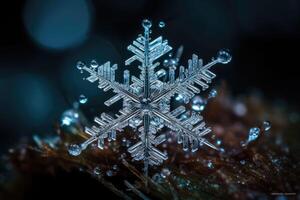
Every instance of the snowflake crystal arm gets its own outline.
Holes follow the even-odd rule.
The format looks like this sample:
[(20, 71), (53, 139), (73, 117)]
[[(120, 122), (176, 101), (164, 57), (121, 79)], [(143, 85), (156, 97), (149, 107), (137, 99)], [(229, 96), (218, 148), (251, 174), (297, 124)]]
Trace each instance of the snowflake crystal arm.
[[(184, 66), (180, 66), (179, 73), (179, 77), (174, 81), (172, 81), (173, 77), (168, 83), (164, 83), (164, 90), (157, 95), (153, 97), (153, 103), (158, 102), (163, 99), (168, 99), (168, 100), (176, 94), (180, 94), (186, 97), (188, 102), (195, 94), (200, 93), (200, 89), (194, 86), (196, 82), (196, 84), (202, 87), (202, 90), (205, 90), (209, 88), (208, 84), (211, 83), (212, 79), (217, 76), (209, 70), (213, 66), (218, 63), (227, 64), (231, 59), (229, 53), (222, 50), (218, 52), (217, 59), (214, 59), (209, 63), (202, 67), (203, 61), (204, 60), (200, 59), (199, 60), (197, 55), (193, 54), (192, 58), (188, 62), (188, 70)], [(172, 70), (177, 69), (173, 66)]]
[(152, 117), (151, 114), (152, 107), (151, 109), (150, 99), (152, 90), (151, 86), (154, 85), (157, 80), (157, 78), (154, 73), (154, 69), (160, 64), (152, 64), (154, 61), (171, 50), (172, 48), (168, 45), (167, 41), (163, 41), (161, 36), (151, 42), (150, 41), (150, 29), (152, 25), (149, 20), (144, 20), (142, 24), (144, 28), (144, 37), (139, 37), (133, 44), (128, 46), (128, 50), (132, 51), (135, 55), (127, 60), (124, 64), (128, 64), (135, 60), (139, 60), (142, 64), (141, 68), (141, 74), (140, 78), (143, 83), (143, 94), (141, 102), (141, 107), (143, 115), (143, 125), (140, 129), (142, 141), (136, 144), (127, 150), (131, 153), (131, 154), (135, 160), (144, 160), (144, 167), (145, 175), (148, 176), (148, 165), (159, 165), (162, 161), (167, 159), (167, 156), (166, 156), (152, 145), (157, 145), (164, 141), (164, 138), (162, 137), (155, 138), (156, 130), (151, 124)]
[(122, 131), (122, 128), (126, 127), (128, 123), (128, 121), (137, 116), (141, 113), (140, 112), (139, 110), (130, 111), (126, 110), (127, 111), (123, 110), (120, 111), (121, 115), (117, 115), (117, 118), (115, 119), (109, 115), (105, 113), (101, 113), (101, 118), (95, 117), (94, 121), (100, 126), (96, 127), (98, 126), (92, 126), (91, 128), (87, 127), (86, 126), (85, 131), (88, 135), (92, 136), (90, 138), (80, 145), (82, 150), (86, 149), (87, 146), (97, 140), (98, 140), (98, 148), (100, 149), (104, 149), (104, 138), (108, 138), (109, 141), (114, 140), (116, 140), (116, 131)]
[[(165, 114), (159, 111), (154, 110), (153, 113), (160, 118), (165, 121), (165, 122), (170, 129), (177, 132), (178, 143), (183, 143), (183, 148), (184, 150), (188, 150), (188, 145), (189, 141), (191, 141), (192, 147), (192, 152), (194, 152), (199, 149), (198, 148), (199, 143), (200, 145), (204, 144), (214, 149), (218, 150), (218, 148), (214, 145), (209, 142), (205, 139), (202, 137), (204, 136), (210, 132), (211, 132), (211, 129), (209, 128), (204, 129), (205, 125), (205, 123), (203, 122), (197, 123), (203, 119), (198, 115), (194, 115), (196, 114), (194, 112), (189, 119), (184, 121), (189, 121), (189, 123), (184, 123), (179, 119), (178, 119), (171, 114)], [(198, 125), (194, 126), (192, 126), (196, 124)]]
[[(111, 105), (122, 98), (130, 99), (131, 100), (135, 102), (139, 102), (139, 98), (132, 92), (131, 91), (127, 80), (129, 75), (127, 75), (127, 71), (124, 71), (124, 84), (121, 84), (116, 81), (115, 80), (115, 71), (117, 68), (117, 63), (110, 67), (110, 63), (109, 61), (104, 64), (100, 66), (93, 60), (90, 67), (88, 67), (84, 65), (82, 67), (78, 67), (81, 71), (82, 72), (83, 70), (89, 73), (90, 76), (86, 79), (92, 83), (98, 80), (98, 87), (104, 91), (108, 91), (108, 90), (112, 89), (114, 93), (118, 93), (110, 99), (105, 102), (105, 105), (109, 106)], [(79, 66), (80, 64), (82, 65), (80, 61)]]

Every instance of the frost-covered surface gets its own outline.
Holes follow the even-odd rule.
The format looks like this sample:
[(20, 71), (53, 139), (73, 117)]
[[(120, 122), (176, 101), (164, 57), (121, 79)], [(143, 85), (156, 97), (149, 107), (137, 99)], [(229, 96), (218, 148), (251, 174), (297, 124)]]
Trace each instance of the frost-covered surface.
[(97, 142), (98, 148), (103, 149), (105, 140), (115, 140), (118, 132), (122, 132), (125, 127), (129, 126), (137, 130), (137, 134), (140, 141), (128, 148), (128, 151), (135, 161), (144, 161), (145, 167), (147, 173), (149, 165), (158, 165), (169, 158), (166, 154), (160, 151), (157, 147), (166, 140), (166, 135), (160, 132), (162, 128), (167, 127), (176, 135), (178, 143), (182, 144), (184, 150), (197, 151), (199, 146), (206, 145), (217, 150), (219, 149), (207, 140), (204, 136), (211, 132), (211, 128), (207, 127), (201, 115), (195, 112), (187, 111), (184, 104), (174, 109), (170, 110), (170, 101), (175, 95), (179, 95), (187, 103), (197, 94), (209, 88), (209, 84), (217, 76), (209, 69), (214, 65), (218, 63), (226, 64), (232, 59), (227, 51), (222, 50), (218, 52), (217, 57), (210, 62), (204, 65), (202, 59), (199, 59), (197, 55), (193, 55), (188, 61), (187, 67), (181, 65), (178, 70), (178, 78), (176, 75), (177, 63), (171, 63), (161, 67), (158, 59), (172, 50), (167, 40), (163, 40), (161, 36), (153, 40), (150, 39), (151, 27), (151, 23), (148, 19), (143, 21), (144, 34), (138, 37), (132, 44), (127, 47), (134, 55), (125, 61), (125, 65), (129, 65), (135, 61), (141, 63), (138, 67), (141, 71), (139, 77), (131, 76), (129, 71), (125, 69), (123, 84), (115, 80), (115, 71), (118, 69), (117, 64), (112, 64), (108, 61), (102, 65), (98, 65), (97, 61), (92, 61), (89, 67), (79, 61), (77, 66), (79, 70), (87, 72), (90, 75), (85, 79), (93, 83), (97, 82), (99, 88), (105, 91), (111, 90), (116, 94), (104, 103), (107, 107), (122, 99), (123, 103), (123, 107), (114, 117), (104, 113), (94, 119), (95, 125), (91, 127), (86, 127), (85, 132), (90, 136), (85, 142), (79, 145), (71, 145), (69, 152), (74, 156), (78, 155), (92, 143)]

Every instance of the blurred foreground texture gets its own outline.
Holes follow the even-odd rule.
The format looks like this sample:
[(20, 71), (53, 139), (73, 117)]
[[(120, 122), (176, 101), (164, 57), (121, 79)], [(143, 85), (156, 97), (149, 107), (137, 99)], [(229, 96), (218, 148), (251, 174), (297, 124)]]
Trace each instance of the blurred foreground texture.
[[(78, 113), (79, 117), (68, 126), (55, 125), (55, 132), (44, 139), (35, 134), (32, 140), (20, 141), (19, 145), (9, 150), (8, 154), (2, 159), (0, 171), (0, 199), (40, 199), (46, 196), (50, 198), (66, 198), (71, 199), (80, 194), (85, 194), (86, 199), (91, 198), (95, 195), (105, 195), (113, 198), (136, 199), (299, 199), (299, 179), (300, 175), (299, 168), (299, 115), (292, 106), (284, 103), (267, 102), (257, 93), (233, 98), (227, 88), (225, 83), (221, 85), (218, 97), (209, 102), (203, 115), (205, 120), (213, 130), (213, 135), (208, 139), (224, 150), (220, 152), (204, 147), (195, 153), (184, 152), (170, 133), (170, 138), (160, 150), (169, 152), (169, 158), (162, 166), (152, 168), (149, 173), (150, 177), (145, 177), (142, 172), (142, 163), (132, 162), (130, 157), (126, 150), (129, 140), (135, 140), (131, 129), (127, 129), (116, 141), (106, 145), (105, 149), (101, 151), (96, 147), (90, 148), (77, 157), (73, 157), (68, 154), (68, 144), (82, 142), (85, 136), (83, 128), (87, 121), (79, 108), (69, 109), (67, 114)], [(249, 129), (256, 126), (262, 130), (256, 139), (246, 144)], [(271, 122), (272, 129), (264, 131), (263, 122), (266, 119)]]

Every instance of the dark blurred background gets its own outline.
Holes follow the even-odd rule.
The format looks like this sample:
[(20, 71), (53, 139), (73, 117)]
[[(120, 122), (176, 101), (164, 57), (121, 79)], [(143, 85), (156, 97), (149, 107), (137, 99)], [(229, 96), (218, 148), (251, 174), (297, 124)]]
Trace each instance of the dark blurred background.
[[(61, 113), (72, 106), (73, 101), (77, 101), (80, 94), (84, 94), (89, 100), (87, 107), (101, 106), (106, 98), (96, 87), (82, 80), (82, 76), (76, 69), (75, 65), (78, 60), (89, 61), (94, 58), (100, 63), (110, 60), (119, 64), (119, 70), (132, 69), (137, 66), (124, 67), (123, 63), (130, 55), (125, 48), (131, 43), (142, 30), (140, 23), (145, 17), (153, 20), (153, 34), (158, 35), (162, 34), (175, 49), (184, 44), (184, 52), (181, 64), (186, 64), (189, 57), (192, 53), (198, 53), (207, 63), (221, 47), (231, 49), (233, 61), (227, 65), (219, 65), (214, 69), (218, 76), (218, 81), (226, 80), (235, 95), (247, 93), (256, 88), (266, 99), (298, 105), (299, 100), (298, 65), (300, 38), (300, 2), (296, 0), (275, 1), (271, 0), (205, 0), (189, 0), (185, 1), (175, 0), (164, 1), (160, 0), (109, 0), (105, 1), (95, 0), (9, 0), (0, 3), (0, 123), (0, 152), (16, 143), (22, 138), (34, 134), (43, 134), (50, 133), (53, 129), (53, 124), (60, 119)], [(164, 29), (158, 28), (159, 21), (163, 21), (167, 24)]]

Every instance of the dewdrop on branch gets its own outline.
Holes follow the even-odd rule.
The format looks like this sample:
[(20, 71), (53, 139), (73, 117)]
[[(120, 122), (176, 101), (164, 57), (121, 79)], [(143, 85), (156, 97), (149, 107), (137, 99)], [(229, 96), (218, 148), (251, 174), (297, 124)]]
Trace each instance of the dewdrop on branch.
[[(103, 64), (98, 64), (95, 60), (91, 61), (89, 66), (80, 61), (78, 62), (77, 67), (81, 72), (86, 72), (89, 76), (85, 79), (92, 83), (97, 82), (99, 88), (105, 91), (111, 90), (116, 94), (112, 97), (103, 103), (107, 106), (110, 106), (118, 101), (123, 100), (123, 107), (118, 113), (113, 116), (103, 113), (98, 117), (94, 118), (95, 125), (91, 127), (86, 127), (85, 132), (88, 136), (87, 140), (81, 144), (70, 145), (70, 155), (77, 156), (92, 143), (96, 143), (99, 149), (103, 149), (105, 140), (111, 141), (116, 139), (118, 132), (122, 132), (125, 127), (129, 126), (137, 130), (138, 142), (128, 147), (128, 151), (135, 161), (144, 161), (144, 169), (147, 176), (149, 166), (156, 165), (160, 165), (163, 161), (168, 159), (167, 155), (156, 147), (166, 141), (166, 135), (161, 133), (161, 129), (166, 127), (172, 130), (172, 133), (176, 135), (178, 143), (182, 145), (185, 151), (190, 150), (193, 152), (197, 151), (199, 146), (206, 145), (216, 150), (219, 149), (204, 137), (211, 132), (211, 128), (207, 127), (202, 116), (195, 112), (186, 110), (185, 106), (181, 105), (171, 111), (170, 104), (171, 99), (179, 95), (186, 100), (182, 103), (187, 103), (196, 95), (209, 88), (209, 84), (217, 76), (209, 69), (217, 63), (226, 64), (231, 61), (231, 56), (228, 51), (224, 50), (219, 51), (214, 59), (205, 65), (203, 65), (203, 61), (197, 55), (193, 54), (191, 59), (188, 60), (187, 66), (179, 66), (178, 59), (172, 64), (168, 64), (168, 67), (160, 65), (157, 60), (172, 50), (172, 47), (168, 45), (168, 41), (163, 39), (161, 36), (151, 40), (150, 36), (152, 23), (148, 20), (143, 20), (142, 25), (144, 30), (144, 34), (140, 36), (126, 48), (134, 55), (125, 61), (125, 67), (135, 62), (132, 67), (138, 66), (140, 73), (139, 77), (130, 74), (130, 70), (124, 70), (122, 81), (115, 81), (115, 71), (118, 69), (117, 64), (113, 64), (109, 61)], [(210, 94), (213, 98), (216, 94), (216, 90)], [(182, 46), (179, 53), (182, 53)]]

